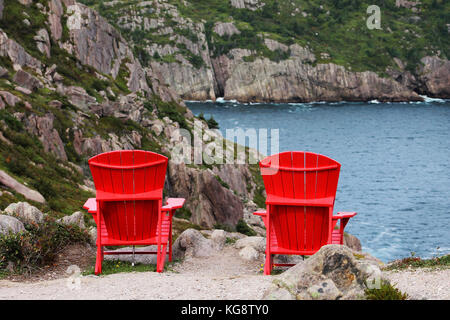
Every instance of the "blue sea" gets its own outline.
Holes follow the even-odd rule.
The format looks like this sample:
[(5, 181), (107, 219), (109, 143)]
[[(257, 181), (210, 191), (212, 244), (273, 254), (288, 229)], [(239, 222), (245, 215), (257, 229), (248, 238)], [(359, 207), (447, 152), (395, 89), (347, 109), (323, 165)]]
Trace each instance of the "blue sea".
[(340, 102), (334, 103), (248, 104), (241, 104), (234, 101), (198, 102), (185, 102), (195, 115), (203, 114), (207, 120), (211, 115), (218, 122), (223, 136), (226, 129), (251, 128), (279, 129), (280, 152), (296, 150), (320, 153), (335, 159), (342, 165), (334, 211), (357, 211), (358, 215), (349, 221), (346, 231), (358, 237), (362, 241), (363, 250), (386, 262), (413, 254), (425, 258), (450, 253), (450, 101), (426, 98), (425, 102), (405, 103), (381, 103), (374, 101), (363, 103)]

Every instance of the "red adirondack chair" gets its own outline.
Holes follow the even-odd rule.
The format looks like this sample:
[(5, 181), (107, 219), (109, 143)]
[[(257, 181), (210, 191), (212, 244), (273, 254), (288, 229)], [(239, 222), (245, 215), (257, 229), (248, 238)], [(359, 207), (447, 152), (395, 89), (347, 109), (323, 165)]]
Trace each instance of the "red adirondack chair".
[[(339, 212), (336, 216), (332, 216), (341, 164), (323, 155), (307, 152), (284, 152), (279, 154), (268, 156), (259, 163), (267, 195), (266, 202), (266, 210), (253, 213), (262, 217), (266, 228), (266, 256), (264, 270), (264, 274), (269, 275), (274, 265), (281, 266), (289, 266), (293, 264), (273, 264), (273, 254), (296, 255), (313, 255), (325, 244), (343, 244), (344, 229), (350, 218), (356, 215), (356, 212)], [(335, 228), (340, 219), (339, 229)]]
[[(163, 189), (168, 159), (161, 155), (152, 152), (137, 150), (126, 150), (103, 153), (93, 157), (88, 161), (96, 189), (96, 198), (91, 198), (87, 200), (83, 207), (92, 213), (97, 226), (97, 253), (95, 269), (95, 274), (101, 273), (103, 257), (109, 254), (134, 254), (157, 254), (157, 272), (163, 271), (166, 254), (169, 253), (169, 261), (172, 261), (172, 217), (175, 211), (183, 206), (185, 199), (179, 198), (169, 198), (166, 205), (162, 207)], [(133, 245), (133, 251), (117, 252), (104, 251), (105, 246), (124, 246)], [(157, 245), (157, 251), (134, 251), (134, 245)], [(165, 252), (168, 244), (169, 251)]]

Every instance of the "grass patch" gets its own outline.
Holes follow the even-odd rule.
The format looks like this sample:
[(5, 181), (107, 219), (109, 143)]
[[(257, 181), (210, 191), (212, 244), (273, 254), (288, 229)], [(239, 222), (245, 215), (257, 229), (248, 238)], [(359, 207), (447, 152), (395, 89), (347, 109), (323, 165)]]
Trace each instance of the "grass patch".
[(366, 298), (369, 300), (405, 300), (409, 297), (408, 296), (407, 294), (402, 292), (398, 289), (393, 286), (388, 282), (383, 280), (381, 283), (381, 285), (380, 289), (367, 289), (365, 290)]
[[(153, 264), (149, 265), (140, 263), (136, 263), (133, 267), (131, 262), (118, 260), (104, 260), (102, 263), (102, 272), (99, 276), (104, 276), (112, 274), (120, 273), (139, 272), (156, 272), (156, 265)], [(94, 266), (83, 272), (82, 273), (83, 276), (90, 275), (95, 275), (95, 266)], [(171, 271), (171, 265), (174, 263), (166, 261), (164, 267), (164, 271)]]
[(422, 259), (419, 257), (413, 257), (415, 256), (405, 258), (394, 262), (385, 267), (385, 270), (401, 270), (409, 268), (433, 268), (446, 267), (450, 267), (450, 254), (439, 257), (435, 257), (430, 259)]

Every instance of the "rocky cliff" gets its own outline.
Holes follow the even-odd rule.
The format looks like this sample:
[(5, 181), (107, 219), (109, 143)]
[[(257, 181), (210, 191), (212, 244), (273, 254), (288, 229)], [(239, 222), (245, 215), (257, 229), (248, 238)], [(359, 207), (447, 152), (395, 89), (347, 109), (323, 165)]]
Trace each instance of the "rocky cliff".
[(242, 203), (250, 203), (257, 186), (248, 166), (226, 165), (181, 165), (174, 161), (176, 151), (184, 142), (177, 129), (194, 130), (195, 125), (205, 137), (214, 135), (219, 144), (224, 140), (204, 122), (194, 117), (174, 90), (165, 85), (164, 69), (148, 64), (143, 65), (136, 56), (136, 49), (121, 33), (94, 10), (73, 0), (25, 1), (0, 0), (0, 209), (4, 209), (9, 203), (26, 200), (43, 210), (59, 216), (77, 211), (87, 198), (94, 195), (93, 185), (87, 163), (88, 157), (103, 152), (120, 149), (143, 149), (162, 153), (171, 158), (167, 175), (166, 196), (185, 197), (187, 201), (183, 214), (195, 223), (208, 227), (219, 224), (233, 228), (244, 215), (245, 207)]
[(354, 5), (329, 1), (320, 2), (314, 1), (215, 1), (192, 0), (188, 1), (163, 0), (139, 2), (133, 1), (118, 1), (104, 2), (85, 0), (119, 28), (139, 49), (142, 63), (160, 72), (166, 84), (186, 100), (203, 100), (221, 97), (246, 102), (250, 101), (283, 102), (358, 100), (402, 101), (421, 100), (420, 94), (449, 99), (448, 89), (450, 82), (448, 30), (443, 12), (450, 9), (448, 3), (438, 2), (415, 2), (413, 6), (405, 6), (401, 3), (386, 4), (381, 8), (382, 14), (389, 10), (390, 15), (382, 15), (382, 30), (369, 30), (366, 25), (368, 3), (364, 1)]

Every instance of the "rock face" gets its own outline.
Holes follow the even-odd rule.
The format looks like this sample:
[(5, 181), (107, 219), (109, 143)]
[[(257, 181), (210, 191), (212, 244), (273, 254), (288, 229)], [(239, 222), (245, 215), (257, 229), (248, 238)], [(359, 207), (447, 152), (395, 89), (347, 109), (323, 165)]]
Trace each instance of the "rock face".
[(366, 259), (364, 255), (357, 254), (346, 246), (332, 245), (328, 245), (323, 247), (314, 255), (291, 268), (279, 276), (273, 281), (273, 285), (268, 289), (264, 295), (264, 299), (291, 299), (306, 300), (341, 299), (364, 299), (365, 295), (364, 291), (368, 287), (374, 287), (382, 280), (382, 274), (378, 263), (370, 259)]
[(441, 97), (446, 98), (450, 97), (450, 61), (441, 59), (438, 57), (432, 57), (428, 56), (421, 59), (421, 61), (423, 64), (419, 69), (419, 80), (423, 85), (422, 92), (433, 97)]
[[(211, 25), (207, 22), (200, 23), (179, 12), (179, 7), (165, 1), (152, 2), (146, 1), (126, 12), (115, 15), (114, 22), (127, 33), (138, 32), (158, 40), (152, 41), (132, 39), (150, 56), (148, 65), (153, 71), (161, 74), (164, 81), (185, 100), (214, 100), (218, 97), (243, 102), (299, 102), (322, 101), (364, 101), (376, 99), (380, 101), (417, 101), (422, 99), (416, 92), (443, 98), (449, 97), (448, 89), (448, 59), (438, 62), (439, 58), (426, 57), (421, 60), (424, 64), (423, 73), (418, 82), (404, 82), (405, 73), (398, 80), (396, 76), (386, 77), (380, 76), (373, 72), (354, 72), (350, 69), (333, 63), (321, 63), (314, 65), (317, 59), (308, 47), (302, 47), (296, 43), (289, 45), (276, 41), (276, 36), (260, 33), (255, 36), (262, 38), (268, 50), (283, 55), (280, 61), (263, 58), (260, 52), (240, 48), (231, 41), (227, 42), (227, 49), (214, 49), (214, 43), (218, 41), (227, 41), (245, 31), (247, 27), (233, 20), (232, 16), (224, 21), (216, 21)], [(244, 12), (248, 10), (263, 14), (265, 2), (257, 0), (229, 0), (230, 5)], [(292, 15), (301, 13), (304, 17), (308, 16), (304, 8), (296, 7)], [(320, 57), (328, 61), (330, 56), (323, 52)], [(109, 2), (110, 7), (117, 6), (118, 2)], [(194, 5), (186, 2), (186, 6)], [(152, 16), (147, 16), (150, 11)]]
[(19, 220), (11, 216), (7, 215), (0, 214), (0, 234), (17, 233), (21, 232), (26, 230), (25, 229), (23, 223)]
[(28, 199), (31, 200), (41, 203), (45, 203), (45, 198), (38, 192), (34, 190), (32, 190), (19, 182), (10, 176), (5, 172), (2, 170), (0, 170), (0, 184), (12, 189), (21, 194)]
[(213, 227), (215, 223), (224, 224), (234, 226), (243, 216), (243, 206), (240, 198), (234, 194), (231, 190), (223, 187), (211, 171), (187, 167), (184, 163), (176, 164), (172, 162), (169, 164), (168, 175), (171, 193), (176, 194), (189, 200), (186, 206), (192, 213), (191, 221), (196, 224), (206, 227)]
[(49, 113), (44, 116), (40, 117), (34, 114), (29, 116), (25, 121), (26, 129), (31, 133), (39, 137), (39, 139), (42, 143), (45, 151), (47, 152), (51, 152), (56, 155), (60, 159), (67, 160), (67, 156), (64, 147), (64, 145), (61, 139), (57, 130), (53, 127), (54, 117), (53, 113)]
[(16, 203), (12, 203), (3, 211), (9, 215), (14, 215), (18, 217), (22, 220), (32, 223), (38, 224), (42, 223), (44, 219), (44, 215), (40, 210), (26, 202), (20, 202)]

